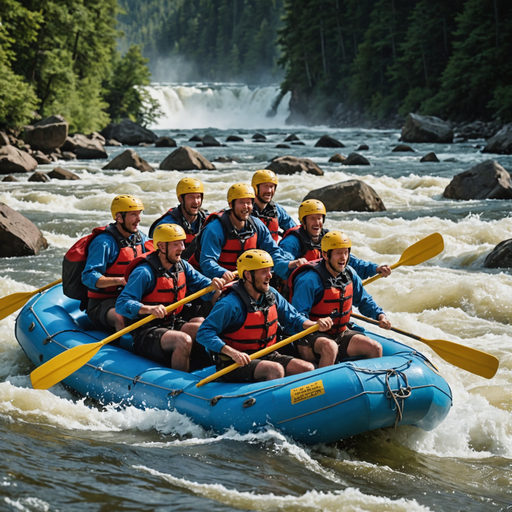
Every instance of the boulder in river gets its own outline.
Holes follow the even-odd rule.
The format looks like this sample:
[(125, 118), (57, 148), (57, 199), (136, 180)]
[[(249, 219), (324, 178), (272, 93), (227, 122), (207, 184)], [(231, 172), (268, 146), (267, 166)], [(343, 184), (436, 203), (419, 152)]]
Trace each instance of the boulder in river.
[(299, 141), (299, 139), (296, 134), (289, 134), (284, 140), (284, 142), (288, 142)]
[(343, 163), (346, 159), (347, 157), (339, 153), (335, 153), (329, 160), (329, 162), (339, 163)]
[(360, 180), (349, 180), (310, 191), (304, 200), (311, 199), (317, 199), (323, 202), (327, 211), (353, 211), (368, 212), (385, 211), (386, 209), (381, 199), (372, 187)]
[(487, 142), (486, 146), (482, 149), (482, 153), (512, 154), (512, 122), (511, 124), (506, 125), (500, 130)]
[(207, 134), (202, 139), (202, 143), (203, 147), (220, 147), (221, 143), (216, 139), (212, 136)]
[[(81, 134), (77, 134), (72, 138), (75, 145), (75, 147), (72, 151), (78, 159), (105, 159), (109, 157), (103, 145), (99, 139), (90, 139)], [(66, 149), (67, 152), (71, 150)]]
[(215, 170), (215, 166), (207, 159), (198, 152), (187, 146), (183, 146), (178, 148), (165, 158), (160, 164), (159, 168), (162, 170), (176, 170), (180, 171), (185, 170)]
[(55, 115), (44, 119), (30, 126), (25, 126), (24, 140), (31, 148), (46, 152), (50, 152), (62, 146), (68, 135), (68, 123), (61, 115)]
[(315, 175), (321, 176), (325, 173), (311, 160), (306, 158), (299, 158), (291, 156), (284, 156), (273, 159), (272, 162), (265, 168), (271, 170), (277, 174), (283, 174), (287, 175), (296, 173), (305, 172)]
[(234, 135), (230, 135), (226, 138), (226, 142), (244, 142), (244, 140), (242, 137)]
[(512, 268), (512, 239), (508, 239), (499, 243), (487, 256), (484, 262), (483, 266), (486, 268)]
[(99, 133), (107, 140), (114, 139), (126, 145), (136, 146), (142, 143), (153, 143), (159, 138), (155, 133), (128, 119), (124, 119), (119, 123), (110, 124)]
[(346, 159), (342, 161), (342, 165), (371, 165), (368, 159), (365, 157), (357, 153), (350, 153)]
[(342, 148), (346, 146), (340, 141), (326, 134), (325, 134), (315, 143), (315, 147), (334, 148), (340, 147)]
[(51, 159), (41, 151), (39, 150), (33, 152), (31, 156), (36, 160), (38, 164), (42, 165), (51, 163)]
[(68, 170), (61, 167), (55, 167), (53, 170), (48, 173), (48, 176), (53, 179), (64, 180), (80, 180), (80, 177), (72, 172)]
[(434, 152), (430, 152), (428, 153), (420, 159), (420, 162), (439, 162), (439, 160), (437, 156)]
[(453, 142), (453, 129), (449, 123), (437, 117), (431, 116), (422, 116), (411, 113), (407, 117), (401, 135), (401, 141), (408, 142), (426, 142), (449, 143)]
[(455, 176), (444, 191), (443, 196), (450, 199), (468, 200), (477, 199), (512, 199), (512, 187), (510, 174), (498, 163), (494, 160), (487, 160)]
[(406, 144), (399, 144), (393, 148), (392, 151), (393, 152), (415, 152), (415, 150), (410, 146)]
[(14, 176), (10, 175), (6, 175), (2, 180), (2, 182), (18, 182), (18, 181)]
[(19, 213), (3, 203), (0, 203), (0, 257), (10, 257), (29, 256), (36, 255), (42, 249), (46, 249), (48, 245), (47, 241), (43, 236), (40, 230), (28, 219)]
[(101, 169), (106, 170), (124, 170), (129, 167), (134, 168), (142, 172), (154, 172), (154, 169), (150, 166), (148, 162), (140, 157), (135, 150), (131, 149), (126, 149), (125, 151), (118, 155)]
[(155, 142), (155, 147), (177, 147), (177, 143), (176, 142), (173, 138), (167, 136), (163, 136), (158, 138)]
[(36, 171), (29, 177), (27, 181), (30, 182), (36, 182), (43, 183), (51, 181), (51, 180), (47, 173)]
[(26, 152), (22, 151), (11, 145), (6, 145), (4, 146), (0, 146), (0, 174), (23, 173), (34, 171), (38, 165), (37, 161), (30, 155)]

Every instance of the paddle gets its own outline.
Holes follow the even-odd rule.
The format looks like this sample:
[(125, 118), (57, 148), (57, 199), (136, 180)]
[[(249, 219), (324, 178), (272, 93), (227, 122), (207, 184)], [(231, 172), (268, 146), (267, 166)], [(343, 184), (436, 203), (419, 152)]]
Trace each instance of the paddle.
[[(441, 358), (455, 366), (477, 375), (490, 379), (496, 374), (499, 365), (499, 361), (494, 355), (447, 340), (429, 340), (403, 330), (392, 327), (391, 330), (424, 343), (434, 350)], [(351, 316), (372, 324), (379, 325), (378, 321), (353, 313), (352, 312)]]
[[(419, 241), (407, 248), (403, 253), (399, 261), (391, 266), (391, 270), (402, 265), (412, 266), (417, 265), (428, 260), (441, 253), (444, 249), (444, 242), (442, 236), (438, 233), (434, 233)], [(369, 284), (382, 277), (381, 273), (376, 275), (363, 281), (363, 286)]]
[[(307, 329), (298, 333), (275, 344), (265, 348), (250, 355), (251, 360), (261, 357), (294, 341), (318, 330), (319, 326), (320, 325), (316, 324)], [(196, 387), (200, 387), (234, 370), (241, 366), (237, 363), (233, 363), (233, 364), (221, 370), (202, 380), (196, 384)]]
[[(84, 365), (106, 344), (157, 318), (152, 315), (148, 316), (137, 322), (96, 343), (84, 344), (69, 349), (53, 358), (34, 370), (30, 375), (31, 381), (34, 389), (48, 389), (76, 371)], [(210, 286), (166, 307), (167, 314), (168, 313), (187, 303), (192, 301), (214, 290), (213, 285)]]
[(0, 298), (0, 321), (19, 309), (25, 305), (31, 297), (48, 289), (62, 282), (62, 278), (58, 280), (40, 288), (30, 292), (20, 292), (16, 293)]

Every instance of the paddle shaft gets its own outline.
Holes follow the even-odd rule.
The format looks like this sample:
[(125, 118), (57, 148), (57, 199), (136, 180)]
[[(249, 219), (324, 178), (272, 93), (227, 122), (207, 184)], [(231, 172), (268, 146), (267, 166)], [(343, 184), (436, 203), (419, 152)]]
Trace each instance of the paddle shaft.
[[(275, 344), (265, 348), (250, 355), (251, 360), (257, 359), (266, 355), (269, 353), (312, 333), (317, 331), (320, 325), (316, 324), (307, 329), (298, 333)], [(239, 363), (233, 363), (233, 364), (221, 370), (202, 380), (196, 384), (196, 387), (200, 387), (240, 367)]]

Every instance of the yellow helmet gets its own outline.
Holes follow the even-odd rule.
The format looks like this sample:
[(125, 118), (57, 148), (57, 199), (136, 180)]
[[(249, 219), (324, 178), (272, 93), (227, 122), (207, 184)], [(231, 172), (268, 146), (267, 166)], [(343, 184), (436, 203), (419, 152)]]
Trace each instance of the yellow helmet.
[(111, 206), (111, 212), (114, 220), (116, 220), (116, 214), (119, 213), (133, 211), (140, 211), (145, 209), (142, 202), (139, 198), (129, 195), (117, 195), (113, 200)]
[(227, 201), (230, 206), (233, 200), (246, 198), (250, 198), (254, 199), (255, 195), (252, 186), (245, 183), (236, 183), (229, 188), (227, 194)]
[(298, 212), (299, 217), (299, 221), (302, 222), (303, 218), (308, 215), (317, 214), (321, 214), (325, 216), (326, 214), (326, 209), (324, 205), (321, 201), (314, 199), (311, 199), (304, 201), (300, 204)]
[(186, 235), (184, 229), (180, 225), (174, 224), (160, 224), (155, 228), (153, 236), (153, 243), (156, 250), (159, 242), (171, 242), (181, 240), (186, 240)]
[(324, 252), (328, 252), (329, 250), (333, 250), (341, 248), (351, 248), (352, 246), (350, 238), (344, 233), (339, 231), (330, 231), (325, 234), (321, 241), (321, 250)]
[(191, 193), (197, 193), (204, 194), (204, 188), (202, 182), (195, 178), (185, 177), (178, 182), (176, 189), (176, 194), (179, 200), (181, 195)]
[(265, 183), (274, 183), (277, 189), (278, 184), (278, 180), (277, 176), (273, 171), (266, 169), (256, 171), (252, 178), (252, 185), (256, 194), (257, 194), (258, 190), (257, 189), (258, 185)]
[(243, 279), (244, 273), (245, 271), (249, 271), (273, 267), (274, 263), (270, 254), (265, 251), (257, 249), (251, 249), (246, 251), (238, 258), (237, 263), (237, 268), (238, 274), (240, 279)]

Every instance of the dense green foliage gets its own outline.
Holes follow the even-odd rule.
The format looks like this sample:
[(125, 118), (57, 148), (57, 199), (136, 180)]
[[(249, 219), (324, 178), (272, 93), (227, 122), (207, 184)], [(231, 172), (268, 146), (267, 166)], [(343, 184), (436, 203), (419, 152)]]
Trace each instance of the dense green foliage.
[(149, 83), (149, 72), (138, 48), (133, 48), (121, 59), (117, 52), (117, 40), (120, 34), (116, 27), (116, 17), (119, 11), (117, 0), (0, 0), (0, 124), (16, 127), (53, 114), (62, 114), (70, 124), (70, 131), (89, 132), (103, 128), (110, 120), (117, 121), (124, 117), (143, 120), (148, 111), (144, 104), (141, 90), (135, 87)]
[(512, 67), (508, 61), (512, 50), (512, 2), (508, 0), (286, 0), (284, 25), (278, 39), (284, 53), (280, 63), (287, 68), (283, 89), (293, 91), (302, 108), (312, 120), (323, 121), (339, 103), (356, 108), (373, 118), (384, 118), (413, 111), (457, 120), (490, 119), (512, 120)]

